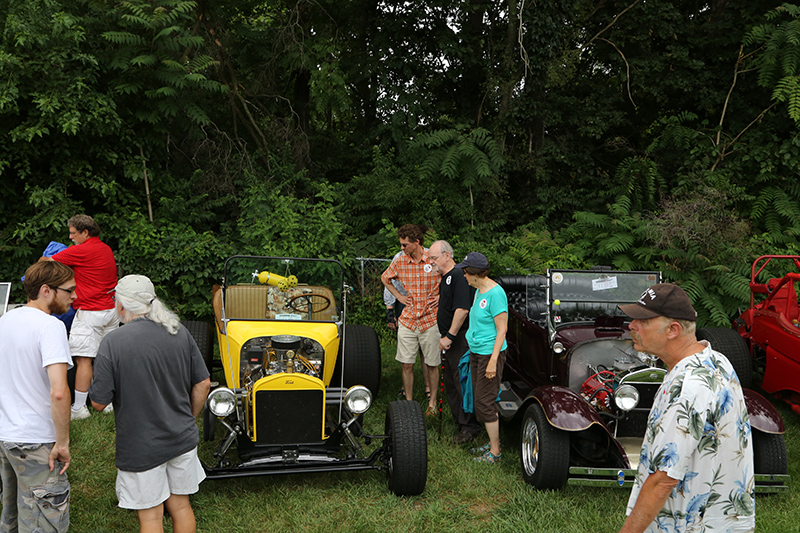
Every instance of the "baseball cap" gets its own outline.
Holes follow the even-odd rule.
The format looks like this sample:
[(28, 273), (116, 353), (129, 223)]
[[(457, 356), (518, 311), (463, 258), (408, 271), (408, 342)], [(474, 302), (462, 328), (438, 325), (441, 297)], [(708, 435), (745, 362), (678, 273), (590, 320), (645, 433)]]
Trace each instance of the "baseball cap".
[(630, 318), (642, 320), (662, 316), (681, 320), (696, 321), (697, 315), (686, 292), (680, 287), (672, 283), (663, 283), (654, 285), (646, 290), (635, 303), (621, 305), (617, 307)]
[(480, 269), (489, 269), (489, 261), (482, 253), (478, 252), (469, 252), (461, 263), (457, 264), (456, 267), (462, 268), (466, 267), (470, 267)]
[(156, 298), (154, 286), (148, 277), (140, 275), (127, 275), (120, 279), (114, 290), (117, 294), (129, 299), (145, 304), (151, 304)]

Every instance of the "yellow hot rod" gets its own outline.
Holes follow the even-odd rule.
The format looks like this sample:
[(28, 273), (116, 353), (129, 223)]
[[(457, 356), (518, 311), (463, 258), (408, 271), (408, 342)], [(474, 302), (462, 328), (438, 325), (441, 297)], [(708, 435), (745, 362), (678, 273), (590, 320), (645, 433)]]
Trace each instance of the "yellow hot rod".
[[(421, 408), (417, 402), (393, 401), (386, 412), (383, 435), (368, 435), (361, 422), (379, 392), (381, 371), (380, 346), (375, 331), (369, 326), (347, 324), (347, 294), (341, 262), (333, 260), (247, 256), (232, 256), (225, 261), (222, 284), (214, 289), (212, 300), (220, 358), (225, 384), (210, 391), (203, 417), (203, 438), (215, 442), (212, 464), (204, 464), (209, 479), (259, 475), (384, 469), (388, 474), (390, 491), (398, 495), (415, 495), (423, 492), (427, 477), (426, 429)], [(193, 333), (209, 364), (212, 340), (202, 338), (195, 326)]]

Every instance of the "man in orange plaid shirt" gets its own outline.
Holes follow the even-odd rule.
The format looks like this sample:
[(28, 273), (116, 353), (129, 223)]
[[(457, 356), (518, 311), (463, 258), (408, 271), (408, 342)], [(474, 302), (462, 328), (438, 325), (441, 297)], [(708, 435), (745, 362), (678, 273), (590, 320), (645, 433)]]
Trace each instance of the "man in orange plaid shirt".
[[(424, 362), (423, 372), (427, 372), (431, 385), (439, 383), (439, 368), (440, 362), (439, 341), (440, 337), (437, 324), (440, 276), (429, 260), (427, 250), (423, 247), (425, 227), (407, 223), (398, 229), (398, 236), (404, 254), (394, 259), (381, 277), (383, 283), (389, 291), (405, 306), (398, 320), (398, 342), (396, 359), (402, 364), (402, 378), (404, 392), (407, 400), (412, 400), (414, 375), (413, 368), (417, 350), (421, 350)], [(426, 412), (427, 417), (436, 414), (437, 387), (431, 386), (431, 394)], [(392, 284), (392, 278), (401, 281), (408, 294), (403, 296)]]

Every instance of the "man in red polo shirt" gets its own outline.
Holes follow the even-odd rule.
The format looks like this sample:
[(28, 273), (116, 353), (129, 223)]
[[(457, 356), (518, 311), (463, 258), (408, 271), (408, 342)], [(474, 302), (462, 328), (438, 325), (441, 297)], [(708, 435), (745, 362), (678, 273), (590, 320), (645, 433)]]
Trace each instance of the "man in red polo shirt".
[[(394, 259), (381, 278), (385, 287), (401, 303), (405, 306), (398, 320), (398, 342), (396, 359), (402, 364), (402, 374), (403, 388), (407, 400), (412, 400), (413, 384), (414, 379), (413, 370), (417, 349), (421, 350), (424, 362), (423, 371), (428, 374), (431, 387), (431, 394), (426, 412), (426, 416), (432, 416), (436, 413), (437, 388), (433, 385), (439, 383), (438, 367), (440, 363), (439, 332), (437, 325), (437, 315), (439, 296), (440, 275), (429, 261), (428, 252), (423, 245), (425, 228), (417, 225), (407, 224), (398, 229), (398, 236), (404, 254)], [(407, 290), (407, 295), (402, 295), (392, 283), (393, 278), (399, 280)]]
[(74, 271), (77, 288), (77, 297), (72, 305), (77, 311), (70, 331), (69, 340), (71, 354), (76, 363), (75, 388), (75, 397), (71, 412), (72, 420), (90, 417), (86, 403), (88, 389), (92, 379), (92, 363), (96, 356), (100, 341), (106, 334), (119, 326), (119, 319), (115, 311), (115, 304), (110, 293), (117, 285), (117, 268), (112, 249), (99, 239), (100, 229), (97, 223), (88, 215), (80, 214), (68, 219), (69, 237), (75, 244), (49, 258), (43, 258), (39, 260), (54, 260), (71, 267)]

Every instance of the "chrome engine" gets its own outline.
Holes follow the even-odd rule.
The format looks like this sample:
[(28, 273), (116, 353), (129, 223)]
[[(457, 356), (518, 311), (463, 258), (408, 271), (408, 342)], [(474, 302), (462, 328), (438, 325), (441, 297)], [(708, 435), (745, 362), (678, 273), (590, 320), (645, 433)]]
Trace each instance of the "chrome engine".
[(321, 378), (323, 369), (324, 349), (316, 340), (292, 335), (275, 335), (270, 337), (259, 337), (253, 338), (244, 343), (241, 350), (240, 365), (240, 375), (242, 386), (250, 390), (255, 382), (263, 378), (277, 373), (301, 373), (315, 377)]
[[(616, 339), (599, 339), (583, 343), (575, 347), (570, 355), (570, 386), (597, 410), (607, 412), (627, 411), (636, 407), (645, 406), (648, 410), (652, 402), (652, 398), (665, 373), (656, 359), (635, 350), (630, 339), (620, 338)], [(620, 395), (625, 396), (625, 400), (621, 401)]]

